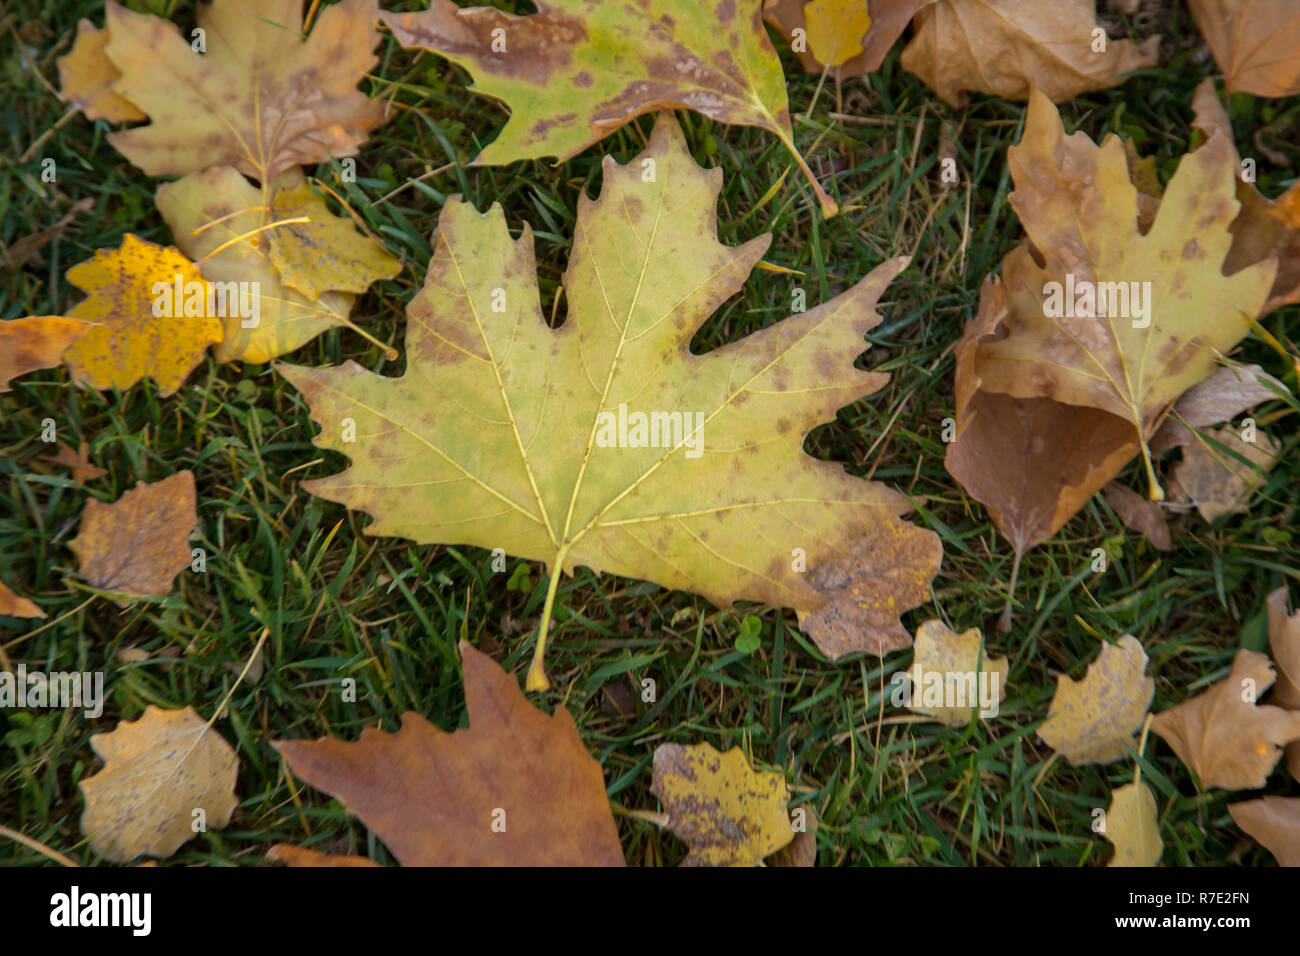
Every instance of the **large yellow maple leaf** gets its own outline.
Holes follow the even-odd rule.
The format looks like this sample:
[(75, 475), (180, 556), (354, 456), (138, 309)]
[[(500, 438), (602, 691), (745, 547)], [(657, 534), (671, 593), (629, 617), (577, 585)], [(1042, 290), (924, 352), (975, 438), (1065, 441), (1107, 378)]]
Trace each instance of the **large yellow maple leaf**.
[(373, 515), (368, 533), (484, 547), (546, 562), (552, 572), (529, 688), (547, 686), (540, 659), (560, 573), (581, 565), (699, 593), (721, 606), (743, 598), (806, 611), (825, 602), (792, 555), (803, 548), (809, 570), (892, 525), (911, 506), (902, 495), (803, 452), (804, 435), (846, 405), (882, 387), (887, 376), (854, 368), (866, 332), (881, 321), (874, 308), (880, 293), (909, 260), (890, 259), (838, 298), (701, 356), (690, 353), (691, 338), (706, 318), (740, 287), (769, 244), (765, 235), (734, 249), (717, 242), (715, 207), (722, 173), (695, 165), (671, 114), (661, 114), (647, 150), (625, 167), (606, 157), (600, 198), (580, 200), (571, 259), (564, 279), (570, 317), (558, 331), (548, 328), (540, 308), (530, 229), (514, 240), (497, 205), (484, 215), (456, 199), (445, 204), (424, 288), (408, 307), (407, 370), (398, 378), (379, 376), (352, 362), (336, 368), (279, 367), (304, 395), (321, 430), (315, 443), (350, 455), (352, 466), (339, 475), (304, 483), (308, 491)]

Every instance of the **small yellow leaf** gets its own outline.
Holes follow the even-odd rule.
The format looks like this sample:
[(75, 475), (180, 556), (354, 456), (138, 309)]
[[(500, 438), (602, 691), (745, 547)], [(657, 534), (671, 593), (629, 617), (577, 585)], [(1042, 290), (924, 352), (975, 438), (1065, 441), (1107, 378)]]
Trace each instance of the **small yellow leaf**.
[(195, 835), (194, 823), (201, 819), (205, 828), (220, 829), (228, 823), (238, 801), (234, 791), (238, 765), (235, 752), (223, 738), (204, 723), (193, 709), (165, 710), (149, 704), (139, 721), (122, 721), (112, 732), (93, 735), (90, 746), (106, 763), (100, 772), (79, 782), (86, 802), (80, 828), (90, 839), (92, 850), (112, 862), (127, 862), (144, 853), (165, 859)]
[(128, 388), (148, 376), (155, 380), (163, 397), (173, 394), (200, 361), (208, 346), (223, 340), (222, 321), (213, 314), (212, 291), (196, 267), (174, 248), (159, 246), (128, 233), (117, 250), (99, 250), (94, 257), (71, 268), (65, 278), (90, 296), (68, 312), (70, 317), (98, 323), (63, 353), (73, 380), (97, 389)]
[(92, 324), (76, 318), (48, 315), (0, 322), (0, 392), (10, 391), (10, 381), (35, 370), (59, 365), (64, 351), (92, 328)]
[(837, 67), (863, 52), (863, 39), (872, 23), (867, 0), (811, 0), (802, 8), (807, 25), (807, 44), (813, 56), (828, 67)]
[(684, 840), (691, 850), (683, 866), (755, 866), (795, 838), (787, 810), (789, 795), (783, 775), (777, 772), (754, 772), (739, 746), (722, 755), (708, 743), (694, 745), (664, 744), (654, 750), (652, 793), (661, 801), (669, 819), (666, 826)]
[(112, 123), (139, 121), (148, 118), (128, 100), (118, 94), (111, 86), (122, 75), (104, 53), (110, 37), (106, 29), (97, 29), (87, 18), (79, 21), (77, 37), (70, 52), (57, 60), (62, 98), (80, 110), (89, 120), (104, 119)]
[(1111, 803), (1105, 817), (1105, 836), (1116, 848), (1109, 866), (1132, 867), (1151, 867), (1159, 864), (1163, 846), (1159, 833), (1156, 802), (1147, 784), (1136, 782), (1113, 790)]
[(159, 187), (155, 202), (179, 247), (201, 264), (203, 275), (211, 281), (256, 283), (259, 304), (256, 322), (234, 316), (225, 319), (225, 340), (213, 351), (216, 361), (262, 363), (297, 348), (331, 327), (345, 325), (355, 296), (342, 292), (325, 292), (315, 302), (284, 286), (268, 255), (265, 226), (271, 222), (261, 194), (232, 166), (216, 166)]
[(1121, 637), (1117, 645), (1103, 644), (1100, 656), (1090, 665), (1084, 678), (1077, 682), (1063, 674), (1058, 679), (1057, 690), (1050, 707), (1049, 718), (1038, 731), (1040, 737), (1075, 766), (1093, 763), (1108, 763), (1125, 757), (1135, 732), (1145, 717), (1154, 693), (1154, 680), (1143, 675), (1148, 659), (1138, 639), (1126, 634)]
[(981, 657), (982, 636), (979, 629), (973, 628), (958, 634), (938, 620), (929, 620), (918, 628), (914, 646), (914, 663), (907, 673), (910, 683), (909, 710), (936, 718), (949, 727), (960, 727), (968, 723), (977, 709), (982, 716), (994, 716), (1004, 695), (1009, 662), (1004, 658)]
[(268, 255), (285, 285), (314, 300), (327, 291), (364, 292), (376, 280), (395, 277), (401, 269), (400, 262), (378, 243), (360, 232), (349, 218), (335, 216), (295, 169), (277, 179), (272, 207), (273, 221), (307, 217), (308, 222), (284, 224), (268, 232)]

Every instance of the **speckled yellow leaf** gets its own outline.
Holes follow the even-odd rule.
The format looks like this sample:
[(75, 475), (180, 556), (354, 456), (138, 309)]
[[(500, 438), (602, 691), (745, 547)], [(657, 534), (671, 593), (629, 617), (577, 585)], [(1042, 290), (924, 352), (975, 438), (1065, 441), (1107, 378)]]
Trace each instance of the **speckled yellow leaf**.
[(63, 316), (33, 316), (20, 319), (0, 322), (0, 392), (10, 391), (12, 380), (35, 370), (59, 365), (66, 349), (92, 328), (91, 324), (81, 319)]
[(0, 581), (0, 616), (7, 616), (19, 618), (42, 618), (46, 617), (45, 613), (36, 605), (32, 601), (17, 594)]
[[(66, 280), (89, 295), (67, 313), (71, 317), (97, 323), (63, 353), (73, 380), (97, 389), (127, 389), (147, 376), (155, 380), (163, 397), (174, 393), (197, 365), (210, 345), (223, 341), (223, 321), (215, 314), (221, 308), (197, 267), (174, 248), (156, 245), (128, 233), (117, 250), (99, 250), (94, 257), (69, 269)], [(174, 294), (179, 284), (181, 296)]]
[(1127, 867), (1152, 867), (1159, 864), (1163, 848), (1159, 833), (1156, 802), (1149, 787), (1145, 783), (1136, 782), (1115, 789), (1105, 817), (1105, 836), (1115, 847), (1115, 853), (1108, 866)]
[[(735, 249), (718, 243), (715, 208), (722, 172), (701, 170), (690, 156), (672, 113), (662, 113), (646, 151), (623, 167), (606, 158), (600, 199), (580, 198), (572, 254), (563, 280), (569, 316), (559, 329), (550, 329), (540, 308), (531, 230), (512, 239), (499, 205), (483, 214), (454, 198), (442, 210), (424, 288), (408, 306), (405, 373), (397, 377), (375, 374), (352, 361), (338, 368), (280, 366), (322, 427), (316, 445), (349, 455), (350, 469), (303, 485), (309, 492), (371, 514), (370, 534), (493, 548), (548, 564), (552, 588), (578, 565), (694, 591), (723, 607), (743, 598), (809, 612), (824, 601), (792, 556), (802, 548), (810, 568), (834, 557), (911, 507), (903, 495), (809, 456), (802, 447), (808, 431), (883, 384), (885, 377), (854, 368), (866, 331), (877, 325), (876, 299), (908, 260), (891, 259), (835, 299), (704, 354), (692, 354), (689, 344), (703, 321), (740, 288), (770, 242), (764, 235)], [(539, 640), (528, 688), (546, 687)], [(655, 162), (655, 181), (642, 178), (645, 159)], [(540, 637), (550, 622), (548, 598)]]
[(1114, 645), (1103, 643), (1099, 657), (1089, 666), (1083, 679), (1077, 682), (1063, 674), (1058, 677), (1057, 689), (1049, 710), (1049, 717), (1037, 733), (1051, 747), (1076, 766), (1094, 763), (1108, 763), (1128, 756), (1128, 749), (1149, 708), (1154, 692), (1154, 680), (1144, 674), (1148, 659), (1138, 639), (1126, 634)]
[[(913, 666), (906, 672), (908, 680), (905, 698), (909, 710), (934, 717), (949, 727), (965, 726), (977, 711), (983, 717), (994, 716), (1004, 698), (1008, 667), (1007, 659), (989, 657), (986, 647), (981, 659), (982, 638), (979, 629), (973, 628), (958, 634), (938, 620), (929, 620), (919, 627), (915, 638)], [(903, 687), (901, 678), (896, 686)]]
[(807, 26), (807, 42), (810, 52), (822, 63), (831, 67), (840, 66), (863, 51), (862, 41), (871, 25), (871, 18), (866, 0), (811, 0), (802, 8)]
[(651, 791), (660, 800), (667, 818), (666, 826), (689, 845), (691, 851), (683, 866), (757, 866), (768, 856), (790, 843), (795, 835), (787, 810), (789, 795), (782, 773), (754, 771), (739, 746), (721, 754), (707, 742), (694, 745), (662, 744), (654, 752)]
[(379, 14), (401, 45), (431, 50), (472, 72), (475, 91), (505, 101), (511, 116), (499, 135), (473, 162), (495, 165), (551, 156), (569, 159), (639, 115), (661, 109), (690, 108), (720, 122), (764, 128), (777, 136), (804, 170), (827, 216), (835, 215), (836, 207), (803, 161), (794, 144), (784, 78), (780, 62), (763, 25), (761, 0), (539, 0), (535, 14), (520, 17), (489, 7), (459, 8), (449, 0), (432, 0), (428, 11)]
[(111, 732), (92, 735), (91, 747), (106, 763), (101, 771), (79, 782), (86, 801), (80, 829), (90, 840), (92, 850), (112, 862), (127, 862), (143, 854), (166, 858), (197, 834), (193, 828), (199, 810), (206, 829), (219, 829), (227, 825), (238, 802), (235, 792), (238, 765), (236, 754), (225, 740), (189, 707), (169, 711), (149, 704), (140, 720), (122, 722)]
[(225, 339), (213, 352), (218, 361), (264, 362), (297, 348), (331, 327), (351, 324), (347, 317), (355, 297), (345, 292), (324, 292), (314, 301), (284, 286), (267, 252), (268, 215), (260, 192), (232, 167), (218, 166), (159, 187), (155, 202), (179, 247), (201, 263), (202, 274), (212, 282), (252, 282), (259, 291), (259, 314), (257, 324), (245, 327), (247, 320), (234, 315), (225, 320)]
[[(1246, 336), (1269, 291), (1277, 264), (1269, 260), (1224, 277), (1221, 270), (1233, 239), (1229, 229), (1240, 207), (1235, 195), (1237, 169), (1231, 144), (1221, 132), (1183, 158), (1169, 182), (1149, 232), (1139, 232), (1137, 191), (1130, 180), (1123, 145), (1114, 134), (1097, 147), (1082, 131), (1066, 137), (1057, 109), (1040, 93), (1032, 94), (1022, 141), (1007, 152), (1015, 190), (1008, 196), (1041, 260), (1023, 244), (1004, 259), (1003, 275), (1008, 303), (1005, 338), (980, 342), (976, 358), (984, 388), (1022, 398), (1047, 397), (1066, 404), (1097, 408), (1129, 421), (1147, 457), (1146, 441), (1170, 405), (1186, 390), (1209, 376), (1218, 366), (1218, 357)], [(1147, 458), (1152, 499), (1163, 497)]]
[(84, 19), (79, 22), (77, 37), (70, 52), (57, 60), (60, 79), (60, 91), (64, 100), (76, 107), (89, 119), (103, 119), (115, 123), (145, 120), (146, 115), (114, 91), (111, 84), (122, 75), (104, 53), (109, 38), (107, 31), (95, 28), (89, 20)]
[[(175, 575), (192, 562), (188, 538), (197, 525), (195, 484), (192, 472), (182, 471), (153, 484), (139, 483), (110, 506), (93, 498), (86, 503), (78, 535), (68, 546), (79, 559), (81, 576), (97, 588), (133, 597), (169, 595)], [(118, 600), (119, 605), (126, 606), (128, 601)]]
[(113, 88), (150, 116), (150, 125), (111, 134), (108, 140), (132, 162), (150, 176), (180, 176), (218, 164), (232, 165), (263, 182), (292, 167), (353, 155), (385, 114), (381, 102), (371, 100), (355, 86), (375, 63), (377, 0), (347, 0), (321, 9), (308, 38), (302, 39), (303, 0), (223, 0), (197, 5), (197, 26), (205, 31), (206, 53), (194, 52), (191, 42), (169, 20), (128, 10), (110, 1), (107, 5), (108, 57), (123, 74)]
[(1255, 703), (1277, 678), (1266, 655), (1243, 649), (1237, 652), (1229, 675), (1202, 693), (1152, 718), (1151, 729), (1165, 739), (1181, 760), (1196, 773), (1203, 788), (1246, 789), (1263, 787), (1282, 753), (1282, 746), (1300, 738), (1300, 712), (1290, 712), (1275, 706)]
[(364, 292), (374, 281), (395, 276), (400, 270), (400, 262), (375, 240), (359, 231), (350, 218), (334, 215), (296, 169), (276, 179), (271, 215), (275, 222), (304, 217), (308, 222), (292, 222), (268, 231), (266, 242), (269, 257), (284, 284), (313, 301), (327, 291)]

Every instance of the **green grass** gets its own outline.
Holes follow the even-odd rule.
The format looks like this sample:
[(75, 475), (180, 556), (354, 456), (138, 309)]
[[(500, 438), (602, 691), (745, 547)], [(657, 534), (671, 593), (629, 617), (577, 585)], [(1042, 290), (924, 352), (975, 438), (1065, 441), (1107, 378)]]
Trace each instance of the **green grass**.
[[(1007, 202), (1006, 147), (1019, 137), (1025, 105), (982, 97), (954, 111), (898, 66), (898, 47), (878, 74), (845, 82), (841, 122), (829, 83), (805, 120), (817, 83), (783, 51), (798, 142), (818, 170), (837, 169), (831, 189), (845, 213), (825, 222), (796, 169), (765, 203), (760, 201), (791, 164), (773, 136), (679, 113), (695, 158), (724, 170), (719, 235), (732, 246), (767, 231), (775, 237), (766, 262), (802, 275), (760, 270), (699, 332), (694, 347), (703, 351), (784, 318), (797, 283), (815, 306), (894, 254), (913, 254), (913, 265), (888, 288), (863, 366), (891, 373), (889, 384), (811, 435), (807, 450), (912, 495), (919, 522), (941, 534), (946, 554), (931, 602), (904, 617), (910, 631), (927, 618), (984, 630), (989, 652), (1010, 657), (1009, 695), (998, 717), (953, 731), (888, 707), (888, 675), (910, 664), (910, 652), (829, 664), (797, 629), (792, 611), (755, 606), (720, 611), (694, 595), (582, 570), (559, 586), (547, 666), (553, 683), (544, 707), (568, 706), (603, 770), (616, 811), (659, 809), (649, 790), (652, 749), (664, 741), (746, 747), (757, 764), (783, 771), (796, 798), (817, 808), (820, 864), (1098, 865), (1111, 847), (1091, 830), (1092, 810), (1134, 775), (1132, 761), (1076, 770), (1035, 737), (1060, 673), (1079, 678), (1105, 639), (1132, 632), (1147, 647), (1160, 711), (1222, 678), (1239, 646), (1262, 647), (1264, 595), (1300, 575), (1294, 521), (1300, 467), (1290, 409), (1276, 401), (1257, 416), (1284, 456), (1246, 512), (1208, 525), (1193, 516), (1175, 521), (1175, 550), (1163, 555), (1123, 527), (1099, 498), (1023, 562), (1013, 633), (996, 632), (1013, 556), (980, 505), (968, 499), (943, 468), (942, 419), (952, 414), (953, 346), (977, 302), (980, 281), (1023, 234)], [(264, 674), (241, 684), (217, 730), (238, 749), (240, 806), (230, 827), (198, 836), (172, 858), (172, 864), (256, 864), (274, 841), (389, 858), (358, 820), (326, 796), (289, 778), (270, 740), (331, 734), (347, 739), (412, 709), (447, 729), (464, 723), (464, 698), (453, 650), (463, 636), (523, 677), (546, 587), (545, 570), (533, 565), (524, 591), (506, 587), (519, 562), (493, 574), (489, 552), (365, 536), (366, 517), (304, 493), (300, 480), (340, 471), (346, 459), (311, 445), (315, 429), (299, 396), (269, 367), (208, 363), (165, 401), (149, 383), (115, 395), (72, 388), (61, 370), (33, 373), (0, 399), (0, 577), (41, 604), (49, 620), (0, 627), (7, 659), (46, 669), (105, 669), (110, 700), (97, 722), (64, 710), (0, 717), (0, 822), (82, 863), (96, 862), (77, 826), (83, 803), (76, 783), (97, 769), (88, 739), (151, 705), (194, 708), (206, 718), (226, 695), (264, 627), (269, 629)], [(422, 282), (438, 211), (449, 194), (503, 206), (512, 231), (533, 225), (544, 312), (551, 314), (569, 249), (579, 194), (599, 191), (603, 154), (625, 163), (643, 147), (652, 120), (643, 117), (568, 163), (466, 168), (505, 119), (499, 105), (468, 93), (465, 74), (432, 55), (413, 55), (385, 37), (369, 89), (399, 107), (357, 157), (358, 178), (342, 194), (407, 267), (359, 299), (352, 320), (402, 350), (405, 305)], [(79, 16), (103, 22), (99, 3), (49, 6), (21, 0), (0, 15), (4, 111), (0, 242), (48, 227), (82, 197), (96, 203), (68, 235), (44, 249), (47, 264), (5, 274), (0, 296), (4, 319), (59, 311), (78, 299), (62, 273), (129, 232), (169, 244), (148, 180), (106, 142), (107, 125), (72, 116), (27, 160), (19, 159), (66, 111), (49, 89)], [(185, 467), (196, 475), (206, 574), (181, 573), (173, 595), (120, 609), (79, 582), (68, 545), (87, 499), (114, 500), (139, 481), (156, 481)], [(1133, 136), (1166, 178), (1189, 145), (1192, 89), (1213, 66), (1183, 6), (1173, 6), (1151, 27), (1163, 36), (1162, 66), (1061, 106), (1068, 128)], [(1185, 767), (1152, 735), (1141, 770), (1157, 795), (1166, 866), (1272, 862), (1233, 826), (1225, 805), (1248, 794), (1197, 791)], [(1254, 149), (1260, 141), (1295, 167), (1300, 160), (1300, 101), (1239, 98), (1230, 104), (1238, 148), (1259, 158), (1261, 190), (1275, 196), (1293, 177)], [(349, 358), (389, 375), (403, 368), (353, 332), (334, 329), (290, 356), (296, 364), (333, 365)], [(65, 443), (86, 439), (107, 476), (84, 487), (43, 462), (42, 419), (53, 418)], [(619, 811), (620, 836), (630, 864), (674, 864), (686, 854), (678, 838)], [(626, 720), (603, 709), (607, 686), (654, 677), (659, 699)], [(964, 182), (947, 191), (937, 183), (938, 142), (945, 126), (955, 143)], [(1238, 354), (1298, 386), (1281, 357), (1253, 336)], [(1299, 308), (1269, 316), (1264, 325), (1294, 352)], [(761, 649), (750, 655), (733, 649), (745, 613), (761, 618)], [(0, 838), (0, 864), (46, 863), (34, 850)], [(357, 703), (343, 703), (336, 690), (341, 677), (357, 679)], [(1090, 572), (1094, 547), (1113, 553), (1107, 573)], [(57, 160), (58, 183), (40, 182), (40, 158)], [(1267, 793), (1300, 794), (1279, 771)], [(182, 2), (172, 14), (188, 31), (194, 6)], [(148, 660), (122, 662), (123, 649), (141, 648)], [(336, 169), (324, 163), (315, 175), (337, 184)], [(1142, 489), (1139, 461), (1123, 477)]]

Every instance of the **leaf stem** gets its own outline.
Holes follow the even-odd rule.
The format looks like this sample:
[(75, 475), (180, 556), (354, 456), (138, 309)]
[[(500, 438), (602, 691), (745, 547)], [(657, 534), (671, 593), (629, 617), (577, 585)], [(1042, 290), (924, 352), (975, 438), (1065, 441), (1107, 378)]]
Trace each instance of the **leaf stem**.
[(1165, 496), (1163, 490), (1158, 481), (1154, 471), (1149, 447), (1144, 437), (1141, 442), (1144, 464), (1149, 485), (1149, 500), (1158, 502), (1164, 500)]
[(532, 661), (526, 678), (525, 687), (527, 691), (544, 691), (550, 688), (544, 665), (544, 656), (555, 596), (563, 567), (563, 562), (567, 549), (567, 545), (559, 550), (551, 569), (545, 601), (539, 625), (539, 631)]
[(998, 626), (1000, 632), (1005, 634), (1011, 632), (1013, 602), (1016, 585), (1023, 553), (1017, 549), (1013, 562), (1007, 598)]
[(820, 205), (824, 217), (828, 219), (837, 215), (839, 211), (837, 203), (826, 192), (798, 150), (792, 138), (774, 121), (771, 128), (796, 161), (814, 190)]

